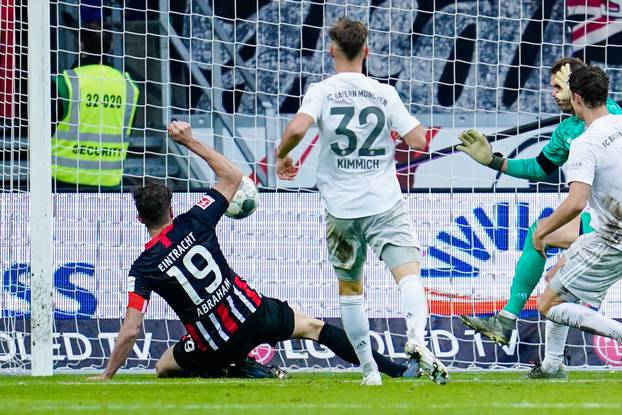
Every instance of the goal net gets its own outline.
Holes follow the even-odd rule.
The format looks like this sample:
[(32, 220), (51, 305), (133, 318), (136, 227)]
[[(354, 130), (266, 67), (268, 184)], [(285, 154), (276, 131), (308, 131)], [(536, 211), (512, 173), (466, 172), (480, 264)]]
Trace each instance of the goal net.
[[(534, 158), (549, 141), (561, 118), (549, 87), (550, 65), (559, 57), (573, 55), (604, 67), (610, 76), (611, 98), (620, 100), (615, 88), (622, 83), (622, 5), (608, 0), (546, 0), (507, 2), (385, 0), (277, 1), (219, 1), (197, 0), (166, 1), (68, 0), (50, 3), (51, 135), (73, 145), (74, 157), (51, 151), (52, 165), (60, 166), (72, 157), (91, 171), (89, 181), (76, 184), (82, 172), (44, 178), (52, 184), (52, 238), (49, 280), (53, 282), (54, 315), (51, 346), (54, 370), (104, 369), (126, 309), (128, 270), (149, 237), (137, 219), (130, 192), (150, 180), (168, 184), (174, 191), (173, 207), (176, 214), (189, 209), (216, 180), (206, 164), (173, 143), (165, 134), (168, 120), (190, 120), (197, 137), (229, 157), (262, 189), (259, 211), (243, 220), (222, 219), (218, 231), (223, 251), (233, 268), (265, 295), (286, 300), (308, 314), (339, 324), (336, 278), (325, 253), (323, 210), (315, 181), (320, 139), (314, 126), (292, 155), (301, 168), (295, 182), (276, 180), (274, 153), (284, 127), (296, 111), (308, 86), (334, 73), (327, 30), (341, 15), (360, 20), (369, 28), (369, 55), (364, 68), (369, 76), (395, 86), (412, 113), (428, 127), (426, 151), (414, 152), (397, 140), (398, 178), (421, 244), (422, 272), (431, 312), (427, 335), (429, 347), (452, 368), (523, 368), (543, 358), (544, 322), (536, 310), (536, 300), (546, 285), (543, 279), (527, 302), (508, 346), (499, 347), (460, 324), (459, 315), (489, 315), (503, 309), (530, 224), (556, 209), (567, 193), (562, 169), (539, 183), (500, 175), (455, 151), (459, 131), (474, 127), (490, 136), (494, 149), (509, 157)], [(0, 0), (0, 118), (2, 122), (2, 177), (0, 243), (2, 258), (0, 341), (0, 371), (23, 371), (31, 369), (31, 311), (39, 299), (31, 294), (31, 241), (38, 236), (29, 208), (36, 195), (29, 186), (40, 170), (30, 159), (35, 143), (27, 130), (42, 120), (27, 117), (26, 106), (41, 98), (37, 89), (27, 93), (27, 35), (40, 28), (26, 25), (26, 0)], [(394, 359), (402, 361), (405, 326), (400, 316), (398, 291), (387, 269), (370, 251), (365, 271), (366, 303), (375, 348)], [(184, 335), (184, 328), (164, 302), (156, 296), (149, 304), (142, 333), (124, 369), (152, 369), (163, 351)], [(342, 369), (352, 367), (312, 341), (287, 341), (274, 346), (264, 344), (252, 353), (259, 361), (299, 369)], [(566, 365), (583, 368), (620, 366), (622, 352), (613, 341), (571, 329), (566, 354)], [(622, 286), (612, 287), (600, 311), (611, 317), (622, 318)], [(100, 79), (101, 94), (76, 96), (73, 83), (80, 76)], [(85, 75), (79, 69), (102, 62), (115, 70)], [(560, 251), (550, 249), (547, 270), (558, 260)]]

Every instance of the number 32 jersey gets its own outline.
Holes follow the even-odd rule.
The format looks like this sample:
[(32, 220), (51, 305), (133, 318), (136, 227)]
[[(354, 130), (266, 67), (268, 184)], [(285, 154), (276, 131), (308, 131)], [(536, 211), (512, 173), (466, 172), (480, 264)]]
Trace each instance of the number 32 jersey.
[(129, 272), (128, 283), (128, 306), (144, 312), (153, 291), (161, 296), (176, 313), (199, 348), (203, 350), (219, 350), (246, 320), (254, 313), (261, 303), (261, 296), (230, 268), (220, 248), (215, 230), (216, 225), (228, 207), (228, 201), (218, 192), (212, 189), (189, 211), (176, 217), (172, 224), (145, 245), (145, 250), (134, 262)]
[(318, 125), (321, 143), (317, 175), (317, 182), (326, 210), (334, 217), (343, 219), (364, 217), (383, 213), (395, 206), (402, 198), (400, 187), (396, 177), (395, 158), (395, 145), (389, 133), (394, 128), (402, 137), (420, 124), (406, 109), (394, 87), (369, 78), (360, 73), (339, 73), (318, 83), (310, 84), (298, 113), (310, 115)]

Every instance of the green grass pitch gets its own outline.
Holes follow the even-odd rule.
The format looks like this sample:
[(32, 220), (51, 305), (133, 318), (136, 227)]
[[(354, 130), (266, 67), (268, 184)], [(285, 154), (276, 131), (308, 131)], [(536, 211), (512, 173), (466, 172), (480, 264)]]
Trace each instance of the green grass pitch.
[(622, 407), (622, 372), (602, 372), (571, 372), (569, 380), (559, 381), (535, 381), (526, 379), (526, 372), (479, 373), (454, 373), (451, 384), (439, 386), (423, 378), (416, 380), (398, 380), (386, 378), (384, 387), (360, 387), (360, 374), (293, 373), (288, 380), (182, 379), (161, 380), (151, 375), (121, 375), (106, 384), (87, 381), (85, 375), (61, 375), (50, 378), (33, 378), (25, 376), (0, 376), (0, 414), (69, 414), (73, 413), (94, 414), (238, 414), (242, 415), (263, 414), (346, 414), (350, 415), (373, 414), (496, 414), (619, 414)]

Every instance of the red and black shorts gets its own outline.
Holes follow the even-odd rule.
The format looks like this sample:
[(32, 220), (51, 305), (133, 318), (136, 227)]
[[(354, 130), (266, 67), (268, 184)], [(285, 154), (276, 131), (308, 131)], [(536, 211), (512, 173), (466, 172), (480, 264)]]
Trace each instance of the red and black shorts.
[(257, 346), (264, 343), (275, 344), (280, 341), (291, 339), (294, 329), (294, 312), (287, 303), (273, 298), (263, 297), (260, 305), (254, 314), (245, 321), (227, 343), (215, 351), (211, 350), (202, 351), (195, 347), (194, 343), (189, 335), (184, 336), (174, 347), (173, 354), (176, 362), (182, 369), (190, 371), (204, 370), (208, 371), (220, 368), (232, 363), (239, 362)]

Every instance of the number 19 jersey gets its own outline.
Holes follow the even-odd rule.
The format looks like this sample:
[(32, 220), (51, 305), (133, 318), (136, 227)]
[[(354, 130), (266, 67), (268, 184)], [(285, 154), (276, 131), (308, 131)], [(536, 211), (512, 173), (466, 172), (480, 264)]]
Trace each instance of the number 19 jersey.
[(360, 73), (339, 73), (321, 82), (310, 84), (298, 113), (310, 115), (318, 125), (321, 143), (317, 174), (317, 183), (326, 209), (333, 217), (345, 219), (365, 217), (386, 212), (398, 203), (402, 197), (400, 187), (396, 177), (395, 158), (395, 144), (390, 135), (391, 129), (395, 129), (402, 137), (420, 124), (406, 109), (394, 87), (369, 78)]
[(216, 225), (228, 207), (228, 201), (218, 192), (212, 189), (206, 193), (200, 201), (187, 212), (176, 217), (171, 225), (145, 245), (145, 250), (134, 262), (129, 272), (128, 282), (129, 302), (128, 306), (144, 312), (152, 291), (161, 296), (177, 314), (200, 350), (219, 350), (238, 329), (257, 309), (261, 303), (261, 296), (230, 268), (220, 248), (215, 230)]

